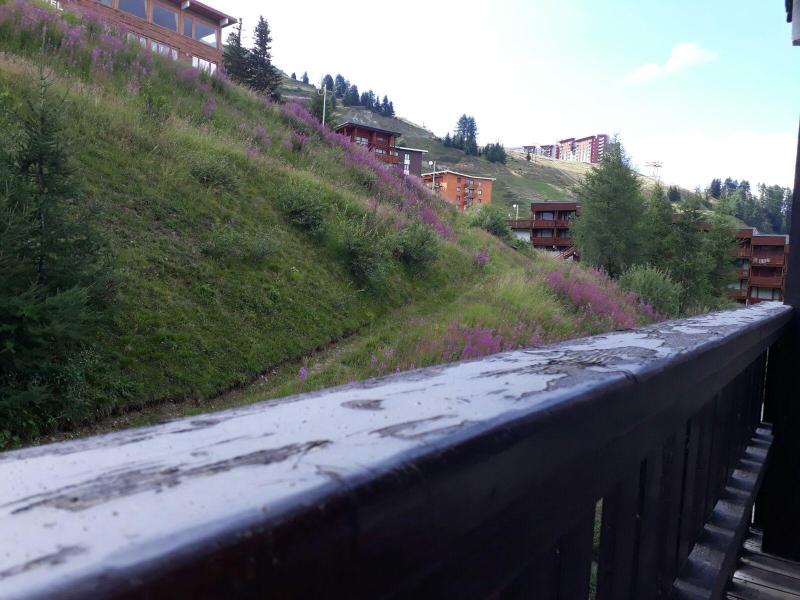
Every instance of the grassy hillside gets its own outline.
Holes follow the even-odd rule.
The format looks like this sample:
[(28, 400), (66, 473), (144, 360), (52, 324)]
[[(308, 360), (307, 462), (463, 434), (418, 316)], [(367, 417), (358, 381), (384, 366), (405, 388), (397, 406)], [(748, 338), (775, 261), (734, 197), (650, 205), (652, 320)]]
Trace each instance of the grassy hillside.
[[(21, 412), (36, 421), (4, 424), (13, 434), (12, 440), (130, 408), (183, 399), (199, 402), (257, 379), (262, 373), (278, 373), (268, 396), (282, 393), (646, 322), (657, 316), (599, 274), (558, 263), (531, 250), (517, 251), (467, 221), (412, 180), (405, 180), (344, 139), (323, 128), (297, 104), (275, 105), (252, 92), (140, 49), (90, 19), (55, 13), (26, 2), (0, 5), (0, 97), (4, 115), (13, 115), (33, 94), (40, 67), (51, 73), (53, 98), (65, 97), (62, 110), (82, 205), (88, 206), (107, 241), (116, 282), (109, 326), (88, 348), (93, 360), (72, 366), (82, 370), (82, 410), (45, 415)], [(0, 397), (0, 414), (10, 414)], [(418, 146), (429, 138), (407, 139)]]

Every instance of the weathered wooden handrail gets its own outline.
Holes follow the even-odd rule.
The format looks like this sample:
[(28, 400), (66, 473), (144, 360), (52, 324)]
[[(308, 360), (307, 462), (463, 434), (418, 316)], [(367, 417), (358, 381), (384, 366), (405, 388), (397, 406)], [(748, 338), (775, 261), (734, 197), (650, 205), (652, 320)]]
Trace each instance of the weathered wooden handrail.
[(387, 377), (310, 394), (112, 434), (0, 455), (0, 598), (107, 598), (488, 597), (586, 600), (591, 579), (596, 508), (602, 498), (601, 538), (597, 560), (597, 598), (703, 597), (703, 585), (718, 586), (719, 571), (696, 556), (699, 544), (714, 544), (704, 523), (723, 509), (716, 525), (734, 527), (724, 506), (737, 505), (736, 515), (751, 505), (758, 471), (769, 445), (769, 429), (758, 432), (768, 350), (786, 328), (791, 309), (772, 302), (752, 308), (714, 314)]

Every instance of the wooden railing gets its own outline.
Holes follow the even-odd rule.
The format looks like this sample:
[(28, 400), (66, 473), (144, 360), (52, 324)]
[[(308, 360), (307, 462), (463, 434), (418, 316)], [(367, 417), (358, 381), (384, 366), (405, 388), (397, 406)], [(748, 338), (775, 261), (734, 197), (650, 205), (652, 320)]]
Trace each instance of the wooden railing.
[(782, 287), (783, 283), (783, 278), (780, 274), (776, 277), (772, 276), (767, 276), (755, 275), (751, 274), (749, 278), (749, 283), (754, 286), (769, 287), (774, 287), (778, 288)]
[(783, 266), (785, 261), (783, 255), (769, 256), (764, 256), (752, 255), (751, 260), (751, 264), (755, 266), (759, 265), (776, 266)]
[(760, 422), (765, 387), (775, 389), (770, 350), (787, 328), (792, 310), (773, 303), (406, 373), (314, 393), (102, 436), (0, 455), (0, 598), (488, 598), (587, 599), (595, 578), (598, 600), (718, 597), (736, 558), (736, 546), (747, 524), (771, 441), (770, 427)]

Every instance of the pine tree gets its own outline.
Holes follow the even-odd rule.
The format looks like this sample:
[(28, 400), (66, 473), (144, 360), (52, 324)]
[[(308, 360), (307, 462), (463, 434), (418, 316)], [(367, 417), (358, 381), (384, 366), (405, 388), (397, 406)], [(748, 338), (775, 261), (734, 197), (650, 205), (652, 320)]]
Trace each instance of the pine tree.
[(647, 201), (644, 214), (643, 237), (646, 241), (643, 254), (643, 262), (664, 270), (668, 270), (676, 249), (673, 245), (671, 237), (673, 229), (673, 208), (661, 185), (656, 182)]
[(334, 91), (334, 82), (333, 78), (330, 74), (326, 74), (322, 80), (322, 87), (327, 88), (328, 92), (333, 93)]
[(389, 101), (388, 105), (387, 116), (392, 117), (394, 117), (396, 113), (395, 112), (394, 106), (392, 101)]
[(453, 144), (451, 136), (449, 132), (445, 135), (445, 136), (443, 140), (443, 145), (446, 147), (452, 147)]
[(365, 91), (360, 96), (358, 104), (359, 105), (366, 107), (370, 107), (371, 109), (372, 103), (372, 102), (370, 98), (369, 93)]
[(278, 98), (278, 87), (280, 83), (280, 75), (271, 62), (270, 45), (272, 41), (267, 20), (261, 15), (253, 34), (254, 46), (250, 51), (248, 57), (247, 84), (255, 90), (269, 95), (274, 98)]
[(573, 224), (574, 239), (584, 261), (591, 265), (602, 268), (615, 278), (628, 266), (635, 264), (640, 258), (641, 232), (644, 209), (640, 182), (619, 142), (610, 143), (599, 165), (587, 173), (577, 192), (581, 210), (580, 216)]
[(530, 163), (532, 159), (530, 151), (529, 150), (526, 154), (526, 161)]
[(333, 90), (334, 90), (336, 96), (343, 99), (345, 95), (349, 86), (347, 81), (341, 74), (337, 74), (334, 80)]
[(87, 400), (69, 386), (80, 353), (91, 344), (106, 312), (111, 278), (102, 244), (93, 228), (94, 213), (81, 203), (63, 127), (63, 101), (54, 101), (50, 94), (51, 80), (40, 71), (38, 92), (13, 119), (20, 135), (0, 149), (0, 305), (0, 434), (0, 448), (8, 442), (8, 433), (24, 437), (39, 433), (57, 417), (80, 414)]
[(223, 53), (223, 66), (226, 73), (230, 79), (238, 83), (246, 83), (247, 79), (248, 59), (249, 51), (242, 46), (242, 22), (240, 21), (237, 28), (229, 33)]
[(372, 108), (373, 111), (379, 114), (382, 114), (382, 105), (378, 94), (376, 94)]
[(348, 89), (343, 102), (344, 106), (358, 106), (360, 103), (360, 98), (358, 89), (356, 85), (351, 85)]
[(710, 196), (716, 199), (720, 198), (722, 191), (722, 183), (720, 179), (716, 178), (712, 180), (709, 188), (709, 192)]
[(291, 75), (291, 79), (296, 81), (297, 79), (296, 73), (294, 72), (292, 72)]
[(309, 83), (309, 77), (307, 71), (303, 73), (302, 79), (302, 83), (308, 85)]
[(668, 188), (667, 196), (670, 203), (675, 204), (681, 201), (681, 193), (678, 187), (673, 185)]

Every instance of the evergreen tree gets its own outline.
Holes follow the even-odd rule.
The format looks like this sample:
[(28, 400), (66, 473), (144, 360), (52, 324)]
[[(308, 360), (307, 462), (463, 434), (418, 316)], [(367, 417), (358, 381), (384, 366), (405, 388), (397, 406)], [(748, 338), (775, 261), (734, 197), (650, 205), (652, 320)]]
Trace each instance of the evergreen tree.
[(378, 94), (376, 94), (374, 101), (374, 103), (372, 109), (373, 111), (379, 114), (383, 114), (382, 111), (382, 107), (380, 99)]
[(252, 89), (266, 94), (274, 98), (278, 98), (278, 87), (280, 83), (280, 76), (276, 68), (272, 65), (270, 49), (271, 40), (268, 22), (261, 16), (253, 33), (254, 45), (248, 55), (247, 83)]
[(526, 154), (526, 160), (529, 164), (530, 163), (532, 159), (531, 154), (529, 151)]
[(323, 78), (322, 83), (322, 87), (327, 88), (328, 92), (334, 94), (334, 82), (333, 78), (330, 74), (326, 74)]
[(654, 187), (647, 201), (644, 215), (643, 238), (645, 240), (643, 257), (645, 262), (657, 268), (668, 271), (676, 249), (672, 244), (673, 221), (673, 211), (672, 204), (665, 194), (662, 186), (658, 182)]
[(380, 113), (384, 116), (391, 117), (388, 97), (385, 94), (380, 105)]
[(577, 192), (581, 210), (580, 216), (573, 224), (574, 239), (583, 259), (589, 264), (602, 268), (615, 278), (628, 266), (635, 264), (641, 257), (640, 247), (642, 242), (641, 230), (644, 207), (641, 192), (641, 184), (619, 142), (614, 142), (609, 145), (600, 163), (586, 175)]
[(93, 213), (80, 202), (63, 128), (63, 101), (54, 101), (50, 95), (51, 80), (40, 72), (38, 92), (13, 119), (19, 134), (12, 142), (8, 127), (4, 127), (7, 136), (0, 149), (0, 331), (0, 448), (9, 442), (9, 436), (27, 436), (39, 433), (57, 419), (85, 415), (85, 404), (92, 400), (85, 385), (73, 385), (76, 376), (91, 379), (91, 372), (75, 373), (92, 367), (79, 364), (81, 353), (89, 348), (107, 308), (111, 280), (103, 246), (93, 228)]
[(309, 83), (309, 77), (307, 71), (303, 73), (301, 81), (303, 82), (301, 83), (308, 85)]
[(491, 162), (493, 162), (505, 164), (507, 159), (506, 151), (501, 143), (498, 142), (494, 144), (487, 144), (483, 151), (483, 156)]
[(725, 180), (722, 186), (722, 194), (729, 195), (737, 191), (738, 187), (738, 181), (732, 179), (729, 177), (725, 179)]
[(291, 75), (291, 79), (295, 81), (297, 80), (297, 77), (295, 72), (292, 72)]
[(356, 104), (366, 107), (370, 107), (370, 109), (372, 105), (372, 101), (370, 98), (369, 93), (365, 91), (360, 95), (359, 102)]
[(458, 120), (454, 137), (454, 146), (464, 150), (469, 155), (479, 155), (479, 150), (477, 143), (477, 133), (478, 131), (475, 118), (464, 114)]
[(236, 29), (229, 33), (223, 53), (223, 66), (226, 73), (230, 79), (238, 83), (246, 83), (247, 79), (248, 59), (249, 51), (242, 46), (242, 22), (240, 21)]
[(449, 132), (445, 135), (445, 136), (443, 140), (443, 145), (446, 147), (452, 147), (453, 144), (451, 136)]
[(335, 78), (333, 87), (335, 95), (340, 98), (344, 98), (344, 97), (347, 92), (349, 85), (347, 81), (341, 74), (337, 74)]
[(710, 196), (716, 199), (720, 198), (722, 191), (722, 183), (720, 179), (716, 178), (712, 180), (709, 188), (709, 192)]
[(360, 98), (358, 89), (356, 85), (351, 85), (348, 90), (342, 103), (346, 106), (358, 106), (360, 103)]
[(678, 187), (673, 185), (668, 188), (667, 196), (670, 203), (675, 205), (681, 201), (681, 193)]
[[(674, 280), (682, 285), (681, 304), (682, 310), (701, 311), (713, 297), (712, 287), (709, 281), (709, 261), (705, 254), (705, 235), (703, 231), (705, 220), (701, 212), (702, 202), (698, 194), (693, 194), (685, 199), (681, 206), (680, 218), (673, 224), (671, 242), (677, 250), (670, 259), (669, 270)], [(728, 255), (727, 260), (732, 260)]]
[(387, 116), (392, 117), (394, 117), (396, 113), (395, 112), (394, 106), (392, 101), (389, 101), (388, 106), (387, 112)]

